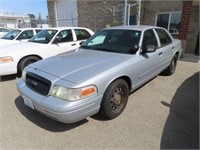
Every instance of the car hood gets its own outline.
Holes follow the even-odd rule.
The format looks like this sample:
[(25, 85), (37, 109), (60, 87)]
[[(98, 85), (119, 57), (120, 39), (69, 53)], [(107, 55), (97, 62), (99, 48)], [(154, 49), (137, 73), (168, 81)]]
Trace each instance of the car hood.
[(78, 51), (74, 52), (63, 53), (62, 55), (58, 55), (35, 63), (29, 66), (36, 69), (63, 79), (71, 82), (78, 83), (79, 83), (86, 80), (91, 78), (117, 65), (126, 61), (131, 57), (134, 57), (131, 55), (114, 53), (110, 52), (105, 52), (93, 50), (83, 50), (79, 49)]
[(0, 39), (0, 46), (11, 44), (20, 43), (20, 41), (16, 40), (12, 40)]
[(0, 54), (4, 56), (9, 56), (15, 53), (17, 53), (29, 50), (30, 49), (42, 48), (48, 45), (46, 44), (42, 44), (30, 42), (20, 42), (20, 43), (5, 45), (1, 46), (0, 44)]

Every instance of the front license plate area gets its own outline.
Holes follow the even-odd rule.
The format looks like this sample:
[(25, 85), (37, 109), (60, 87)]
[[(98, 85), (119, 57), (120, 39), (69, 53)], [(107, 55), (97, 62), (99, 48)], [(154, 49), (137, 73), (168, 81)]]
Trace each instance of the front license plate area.
[(32, 101), (27, 97), (23, 97), (25, 105), (29, 106), (30, 108), (34, 109), (34, 107)]

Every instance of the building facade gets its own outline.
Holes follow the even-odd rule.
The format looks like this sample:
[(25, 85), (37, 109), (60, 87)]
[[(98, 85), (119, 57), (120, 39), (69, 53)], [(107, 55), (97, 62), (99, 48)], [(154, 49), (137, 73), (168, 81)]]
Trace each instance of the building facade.
[(172, 36), (181, 40), (183, 45), (184, 53), (190, 53), (199, 54), (199, 23), (199, 2), (194, 0), (194, 1), (190, 0), (172, 1), (156, 1), (150, 0), (152, 1), (144, 1), (142, 2), (141, 15), (141, 22), (142, 24), (153, 25), (161, 26), (165, 28), (169, 31), (171, 32)]
[(14, 28), (30, 27), (30, 17), (28, 16), (22, 15), (24, 16), (20, 15), (16, 15), (7, 13), (0, 13), (0, 26), (2, 27), (11, 28), (16, 29)]
[[(177, 0), (171, 1), (163, 0), (161, 1), (150, 0), (146, 1), (142, 1), (141, 4), (139, 21), (140, 19), (140, 24), (161, 26), (165, 28), (176, 38), (180, 39), (183, 45), (184, 53), (190, 53), (199, 54), (199, 1), (191, 0)], [(110, 1), (84, 0), (47, 0), (48, 5), (49, 19), (49, 26), (79, 26), (91, 28), (95, 32), (103, 28), (113, 26), (119, 25), (123, 25), (124, 15), (124, 11), (125, 1), (123, 0)], [(138, 18), (138, 6), (137, 1), (130, 0), (127, 4), (134, 6), (130, 8), (130, 16), (128, 16), (130, 24), (137, 24), (136, 19), (134, 18)], [(135, 3), (137, 5), (132, 5)]]

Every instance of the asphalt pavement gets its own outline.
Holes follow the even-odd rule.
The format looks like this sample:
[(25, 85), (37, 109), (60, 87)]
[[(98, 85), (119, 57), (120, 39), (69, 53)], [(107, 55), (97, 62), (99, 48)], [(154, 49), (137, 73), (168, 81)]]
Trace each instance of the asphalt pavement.
[(178, 61), (176, 72), (171, 76), (163, 76), (159, 75), (130, 95), (128, 103), (123, 113), (117, 118), (113, 120), (106, 120), (98, 115), (93, 116), (79, 122), (72, 124), (65, 124), (54, 121), (46, 117), (24, 105), (23, 100), (19, 95), (16, 86), (17, 77), (14, 75), (1, 77), (0, 86), (0, 136), (0, 149), (4, 150), (43, 149), (53, 150), (74, 149), (160, 149), (185, 149), (183, 148), (190, 149), (199, 148), (199, 63), (182, 61)]

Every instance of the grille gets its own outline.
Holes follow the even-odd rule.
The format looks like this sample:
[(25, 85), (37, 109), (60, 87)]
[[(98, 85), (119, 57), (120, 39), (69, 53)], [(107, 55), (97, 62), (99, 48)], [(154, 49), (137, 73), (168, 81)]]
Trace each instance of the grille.
[(26, 76), (26, 84), (29, 88), (38, 93), (45, 96), (48, 94), (51, 86), (51, 82), (48, 80), (36, 74), (29, 72), (28, 72)]

